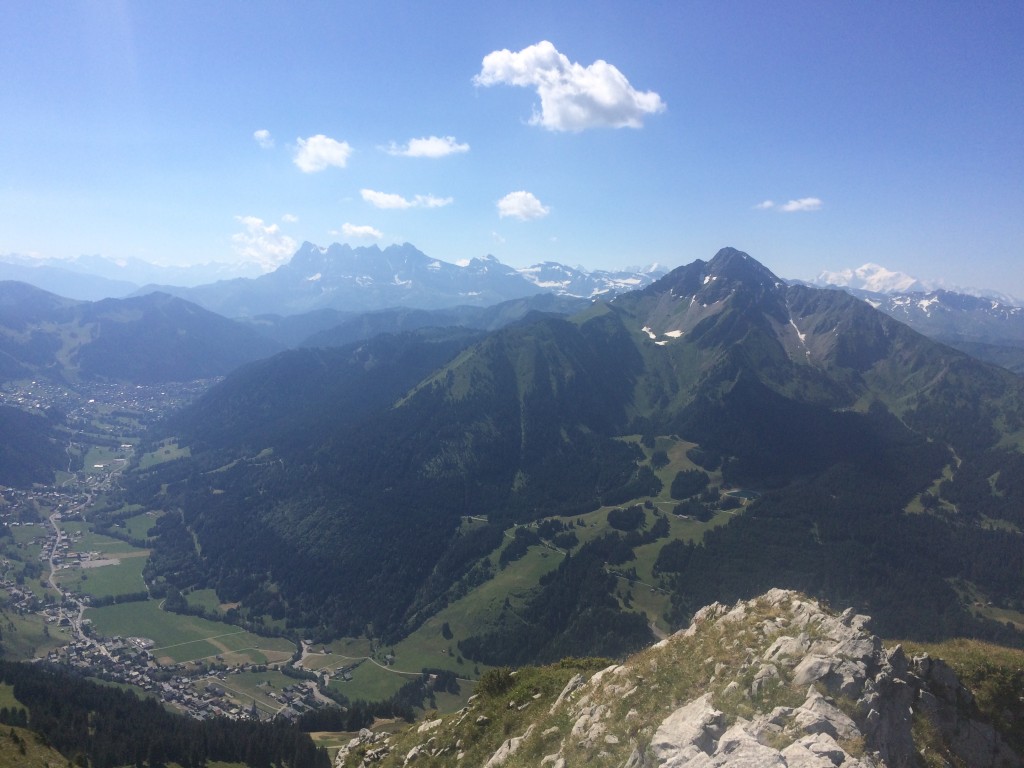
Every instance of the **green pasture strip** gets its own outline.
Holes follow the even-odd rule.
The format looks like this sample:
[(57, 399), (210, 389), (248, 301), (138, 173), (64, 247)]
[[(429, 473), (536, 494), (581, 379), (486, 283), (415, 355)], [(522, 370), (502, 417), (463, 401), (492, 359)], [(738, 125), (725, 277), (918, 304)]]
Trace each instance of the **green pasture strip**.
[(156, 658), (167, 657), (176, 662), (181, 662), (205, 659), (212, 660), (218, 655), (254, 649), (252, 663), (260, 663), (266, 658), (261, 651), (291, 652), (295, 646), (285, 638), (264, 638), (230, 625), (193, 616), (179, 615), (161, 610), (155, 600), (120, 604), (89, 610), (87, 616), (92, 619), (95, 633), (102, 636), (137, 636), (151, 638), (155, 644), (151, 652)]
[(119, 564), (88, 568), (78, 566), (61, 568), (56, 575), (56, 579), (63, 589), (99, 597), (113, 597), (143, 592), (147, 589), (142, 574), (147, 557), (131, 557), (122, 559)]

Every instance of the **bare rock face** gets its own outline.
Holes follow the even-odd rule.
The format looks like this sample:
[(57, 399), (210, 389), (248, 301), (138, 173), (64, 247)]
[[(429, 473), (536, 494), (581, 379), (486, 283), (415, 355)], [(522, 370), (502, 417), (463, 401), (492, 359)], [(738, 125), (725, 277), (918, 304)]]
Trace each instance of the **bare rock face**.
[(572, 740), (566, 740), (557, 756), (569, 765), (583, 764), (581, 752), (594, 751), (588, 733), (615, 733), (619, 719), (614, 701), (638, 679), (640, 685), (663, 676), (675, 665), (693, 670), (694, 663), (683, 655), (707, 653), (688, 686), (702, 691), (645, 728), (634, 729), (633, 748), (621, 764), (630, 768), (730, 766), (823, 768), (915, 765), (924, 746), (914, 742), (915, 721), (926, 721), (958, 759), (978, 768), (1022, 765), (990, 726), (971, 718), (970, 695), (945, 664), (926, 657), (907, 659), (900, 646), (888, 652), (865, 628), (869, 618), (850, 611), (834, 616), (814, 601), (789, 591), (774, 590), (757, 599), (730, 607), (714, 604), (699, 611), (690, 627), (620, 666), (604, 671), (560, 698), (552, 713), (561, 705), (576, 724)]
[(725, 714), (715, 709), (710, 702), (711, 698), (710, 694), (706, 694), (675, 711), (660, 724), (651, 743), (651, 750), (656, 760), (663, 765), (684, 765), (695, 757), (709, 753), (721, 738), (726, 729)]
[[(626, 660), (591, 675), (562, 676), (534, 717), (516, 720), (515, 729), (485, 738), (486, 729), (495, 725), (477, 709), (479, 701), (440, 723), (432, 721), (399, 748), (373, 745), (365, 735), (349, 746), (363, 748), (362, 763), (339, 758), (337, 765), (446, 765), (520, 766), (621, 768), (867, 768), (927, 765), (966, 765), (975, 768), (1022, 768), (1022, 758), (1007, 747), (993, 727), (979, 720), (973, 697), (944, 662), (924, 656), (909, 659), (900, 646), (888, 650), (865, 629), (868, 619), (849, 610), (837, 616), (799, 593), (774, 589), (761, 597), (729, 607), (715, 603), (698, 612), (689, 628)], [(471, 733), (487, 751), (467, 760), (459, 733)]]

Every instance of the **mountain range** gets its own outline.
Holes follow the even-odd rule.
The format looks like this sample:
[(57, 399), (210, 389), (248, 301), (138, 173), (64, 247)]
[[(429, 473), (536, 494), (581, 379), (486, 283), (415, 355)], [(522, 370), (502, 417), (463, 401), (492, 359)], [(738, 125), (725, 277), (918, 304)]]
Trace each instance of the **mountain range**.
[(264, 271), (254, 264), (215, 262), (185, 266), (166, 266), (154, 264), (138, 258), (111, 259), (98, 255), (82, 255), (72, 258), (46, 258), (13, 254), (0, 254), (0, 280), (12, 280), (26, 282), (49, 291), (75, 299), (96, 301), (105, 298), (124, 297), (146, 284), (171, 284), (183, 286), (192, 286), (239, 277), (256, 277)]
[(865, 291), (869, 293), (894, 294), (910, 294), (943, 291), (982, 298), (993, 299), (1000, 303), (1015, 306), (1024, 305), (1024, 299), (1014, 297), (992, 288), (984, 288), (953, 286), (942, 280), (922, 280), (902, 272), (891, 270), (879, 264), (868, 262), (856, 268), (849, 268), (836, 271), (823, 271), (809, 284), (818, 287), (840, 287), (853, 291)]
[(22, 282), (0, 282), (0, 381), (41, 377), (71, 384), (80, 380), (122, 381), (143, 384), (220, 377), (245, 362), (265, 357), (281, 350), (281, 346), (253, 329), (166, 294), (154, 293), (131, 299), (106, 299), (94, 302), (65, 299)]
[(251, 280), (238, 279), (185, 289), (163, 286), (158, 287), (230, 317), (276, 314), (288, 315), (329, 308), (351, 311), (365, 311), (396, 307), (435, 309), (462, 305), (485, 306), (546, 292), (588, 298), (611, 294), (650, 283), (661, 271), (615, 273), (609, 272), (586, 272), (550, 263), (522, 271), (506, 266), (493, 257), (476, 258), (461, 266), (429, 257), (410, 244), (390, 246), (382, 250), (376, 246), (354, 247), (337, 243), (325, 248), (305, 242), (288, 262), (272, 272)]
[[(510, 547), (548, 546), (561, 531), (581, 530), (567, 557), (530, 590), (459, 642), (463, 655), (493, 664), (560, 658), (567, 653), (619, 654), (649, 641), (653, 615), (630, 607), (607, 568), (647, 568), (668, 597), (666, 620), (679, 627), (709, 599), (737, 599), (775, 585), (794, 588), (874, 612), (881, 630), (891, 636), (937, 637), (964, 633), (1021, 642), (1017, 630), (973, 611), (970, 594), (1013, 609), (1024, 592), (1020, 510), (1024, 507), (1024, 380), (929, 339), (844, 292), (788, 284), (746, 254), (727, 247), (711, 259), (680, 267), (645, 288), (592, 304), (574, 316), (529, 315), (497, 331), (421, 330), (325, 349), (300, 349), (244, 366), (164, 425), (158, 437), (175, 437), (192, 457), (135, 472), (130, 478), (130, 499), (149, 508), (182, 510), (160, 518), (148, 578), (157, 594), (214, 586), (223, 601), (239, 602), (243, 622), (282, 621), (318, 637), (365, 633), (394, 640), (496, 576), (496, 560)], [(678, 537), (676, 514), (715, 517), (715, 527)], [(608, 522), (607, 536), (582, 535), (584, 528)], [(738, 513), (730, 489), (754, 500)], [(529, 523), (545, 534), (512, 533)], [(634, 504), (639, 513), (611, 513)]]
[(871, 305), (929, 337), (947, 344), (979, 358), (1002, 366), (1019, 373), (1024, 373), (1024, 309), (993, 298), (981, 297), (941, 290), (918, 293), (876, 293), (867, 291), (848, 289), (850, 293), (862, 299)]
[(325, 248), (307, 242), (284, 264), (268, 274), (225, 277), (225, 272), (240, 272), (238, 266), (209, 264), (190, 267), (159, 267), (134, 259), (116, 262), (86, 255), (74, 260), (42, 260), (13, 256), (0, 257), (0, 279), (27, 282), (54, 293), (82, 300), (95, 300), (160, 291), (184, 298), (225, 316), (234, 317), (274, 314), (289, 315), (324, 309), (343, 311), (367, 311), (398, 307), (429, 309), (468, 305), (483, 306), (543, 293), (582, 298), (605, 297), (646, 285), (665, 271), (657, 265), (620, 271), (591, 271), (548, 262), (521, 269), (510, 268), (491, 256), (473, 259), (461, 266), (427, 256), (411, 245), (351, 247), (337, 243)]
[[(278, 342), (290, 346), (306, 343), (329, 344), (352, 338), (353, 325), (363, 323), (364, 333), (396, 331), (448, 323), (495, 329), (473, 312), (501, 303), (552, 294), (562, 301), (554, 311), (572, 312), (574, 300), (610, 299), (617, 294), (644, 287), (665, 272), (658, 266), (614, 272), (585, 270), (548, 262), (521, 269), (509, 267), (489, 256), (458, 265), (430, 258), (408, 243), (383, 249), (335, 244), (325, 248), (305, 242), (286, 264), (265, 275), (217, 279), (235, 267), (214, 264), (189, 267), (156, 267), (134, 258), (116, 262), (97, 256), (83, 256), (73, 260), (43, 260), (14, 256), (0, 257), (0, 277), (30, 283), (60, 295), (85, 300), (158, 291), (181, 297), (222, 315), (240, 318)], [(869, 262), (858, 268), (822, 273), (809, 286), (842, 288), (932, 338), (1019, 373), (1024, 371), (1024, 316), (1019, 301), (990, 290), (964, 289), (949, 290)], [(307, 341), (312, 335), (344, 323), (349, 330)], [(425, 313), (454, 309), (454, 313), (431, 318)], [(375, 315), (363, 322), (354, 318), (367, 312)]]
[(844, 290), (929, 337), (950, 345), (981, 359), (1024, 374), (1024, 302), (991, 290), (965, 289), (948, 289), (924, 283), (904, 273), (890, 271), (876, 264), (868, 263), (857, 269), (823, 273), (811, 284), (820, 287), (835, 287)]

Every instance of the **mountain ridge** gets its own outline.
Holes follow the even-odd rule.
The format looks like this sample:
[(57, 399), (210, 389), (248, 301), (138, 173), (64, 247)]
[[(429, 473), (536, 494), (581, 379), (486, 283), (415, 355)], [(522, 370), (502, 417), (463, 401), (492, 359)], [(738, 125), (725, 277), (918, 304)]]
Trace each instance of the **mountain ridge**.
[(103, 299), (96, 302), (68, 300), (24, 283), (0, 282), (0, 367), (5, 379), (42, 376), (70, 383), (78, 378), (153, 383), (164, 381), (184, 381), (221, 376), (241, 363), (278, 352), (282, 347), (250, 329), (176, 297), (158, 293), (126, 299)]
[[(677, 268), (647, 289), (595, 304), (569, 319), (541, 317), (481, 336), (372, 408), (354, 411), (352, 426), (335, 432), (307, 430), (297, 448), (270, 429), (255, 443), (232, 449), (230, 424), (170, 477), (153, 469), (134, 497), (142, 504), (181, 505), (183, 526), (196, 535), (204, 551), (220, 551), (215, 565), (191, 555), (206, 586), (217, 586), (230, 601), (254, 599), (253, 579), (274, 582), (273, 611), (328, 635), (372, 624), (379, 634), (400, 638), (444, 603), (495, 549), (505, 529), (546, 519), (558, 522), (619, 504), (668, 503), (671, 477), (658, 478), (653, 447), (691, 444), (725, 488), (752, 488), (761, 497), (730, 522), (683, 546), (658, 578), (671, 596), (670, 620), (678, 625), (710, 597), (736, 599), (771, 584), (823, 592), (832, 599), (872, 606), (886, 630), (934, 637), (953, 630), (989, 637), (1017, 637), (1014, 630), (974, 616), (961, 602), (949, 580), (967, 578), (999, 604), (1013, 607), (1021, 577), (1012, 570), (1021, 557), (1018, 478), (1024, 470), (1018, 446), (1024, 434), (1024, 381), (933, 342), (847, 294), (786, 284), (744, 253), (727, 249), (711, 260)], [(257, 386), (253, 368), (231, 377), (166, 428), (187, 445), (232, 411), (229, 393)], [(356, 343), (325, 370), (324, 386), (312, 389), (300, 408), (328, 414), (342, 401), (332, 381), (359, 381), (364, 344)], [(569, 626), (546, 608), (581, 573), (565, 568), (540, 586), (523, 612), (556, 636)], [(600, 579), (602, 561), (628, 562), (640, 540), (614, 537), (588, 559), (588, 579)], [(217, 544), (222, 531), (244, 528), (257, 538), (241, 560)], [(896, 587), (929, 595), (916, 615), (897, 607)], [(861, 561), (893, 574), (887, 584), (875, 584), (857, 569)], [(290, 568), (298, 550), (320, 577), (315, 583)], [(726, 516), (718, 487), (697, 508)], [(927, 561), (919, 540), (960, 554)], [(388, 554), (368, 558), (366, 546), (384, 533)], [(251, 406), (284, 420), (290, 412), (256, 399)], [(986, 552), (985, 567), (962, 568), (969, 551)], [(158, 570), (159, 587), (194, 587)], [(487, 526), (469, 532), (461, 523), (482, 512)], [(272, 359), (263, 364), (262, 381), (287, 367)], [(889, 530), (895, 543), (878, 546), (875, 530)], [(270, 467), (251, 458), (268, 449), (276, 458)], [(188, 477), (188, 465), (225, 471)], [(160, 488), (166, 497), (148, 500), (144, 488)], [(694, 467), (680, 452), (677, 467)], [(652, 532), (656, 515), (643, 513)]]
[[(647, 284), (659, 273), (647, 271), (616, 273), (600, 271), (585, 272), (560, 265), (544, 265), (518, 270), (489, 255), (458, 265), (428, 256), (409, 243), (381, 248), (375, 245), (357, 247), (336, 243), (323, 248), (307, 241), (299, 247), (290, 260), (273, 271), (253, 279), (241, 278), (185, 289), (164, 286), (145, 286), (140, 292), (158, 288), (189, 299), (218, 313), (237, 317), (271, 313), (290, 314), (325, 308), (366, 311), (395, 307), (434, 309), (463, 305), (484, 306), (545, 292), (590, 298)], [(556, 281), (544, 280), (544, 274), (557, 270), (561, 279)]]
[(1006, 730), (1006, 716), (1002, 716), (1003, 733), (993, 728), (975, 698), (946, 663), (925, 654), (908, 656), (900, 644), (888, 648), (865, 628), (870, 619), (851, 608), (839, 614), (796, 592), (776, 589), (734, 605), (712, 604), (698, 610), (688, 628), (622, 661), (604, 665), (577, 659), (549, 667), (488, 671), (481, 680), (469, 705), (453, 715), (431, 719), (398, 733), (363, 731), (337, 754), (336, 768), (368, 764), (441, 766), (463, 761), (492, 768), (534, 765), (567, 766), (778, 766), (873, 768), (919, 764), (967, 764), (981, 768), (1021, 765), (1019, 734)]

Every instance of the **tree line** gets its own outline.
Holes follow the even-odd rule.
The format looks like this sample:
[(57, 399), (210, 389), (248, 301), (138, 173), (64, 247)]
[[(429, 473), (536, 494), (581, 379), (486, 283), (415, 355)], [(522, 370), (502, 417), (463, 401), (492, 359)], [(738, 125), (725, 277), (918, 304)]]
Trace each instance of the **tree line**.
[[(128, 765), (161, 768), (175, 762), (184, 768), (203, 768), (209, 761), (241, 762), (253, 768), (284, 766), (291, 768), (331, 768), (326, 750), (316, 747), (309, 735), (293, 724), (278, 720), (267, 722), (214, 718), (201, 721), (166, 711), (155, 699), (141, 699), (133, 693), (80, 678), (60, 667), (0, 661), (0, 681), (13, 687), (14, 696), (27, 712), (27, 726), (44, 737), (51, 746), (79, 765), (95, 768), (115, 768)], [(21, 714), (7, 715), (18, 721), (21, 725)]]

